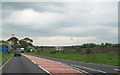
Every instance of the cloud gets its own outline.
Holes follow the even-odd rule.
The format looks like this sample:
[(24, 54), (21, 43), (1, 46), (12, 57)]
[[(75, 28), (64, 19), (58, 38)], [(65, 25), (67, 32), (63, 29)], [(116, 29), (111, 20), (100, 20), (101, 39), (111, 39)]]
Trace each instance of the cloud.
[[(21, 38), (24, 37), (32, 37), (35, 41), (34, 43), (38, 45), (43, 43), (44, 44), (59, 44), (61, 43), (57, 43), (60, 41), (65, 44), (75, 44), (87, 42), (94, 42), (98, 43), (103, 42), (113, 42), (113, 43), (117, 42), (118, 22), (117, 18), (118, 16), (118, 10), (117, 3), (107, 2), (72, 2), (67, 2), (63, 3), (55, 2), (50, 2), (46, 3), (42, 2), (41, 3), (31, 2), (6, 2), (3, 6), (3, 15), (2, 13), (3, 21), (3, 27), (2, 25), (3, 33), (3, 37), (6, 38), (7, 38), (13, 33), (17, 36)], [(71, 38), (72, 37), (75, 39), (70, 42), (68, 41), (71, 41), (67, 39)], [(42, 40), (47, 40), (43, 42)], [(80, 39), (83, 38), (85, 39)]]
[(49, 12), (45, 12), (43, 13), (35, 11), (32, 9), (25, 9), (21, 11), (17, 11), (13, 13), (4, 20), (3, 22), (6, 23), (15, 25), (28, 26), (35, 28), (41, 27), (42, 26), (50, 24), (48, 25), (52, 24), (51, 25), (53, 24), (60, 19), (60, 15), (57, 13)]
[(1, 0), (4, 2), (118, 2), (120, 0), (108, 0), (110, 1), (106, 0), (59, 0), (61, 1), (55, 0), (16, 0), (18, 1), (14, 0)]
[[(80, 44), (81, 42), (81, 45), (84, 41), (84, 43), (88, 43), (96, 40), (96, 38), (94, 37), (88, 36), (90, 37), (73, 37), (59, 36), (54, 36), (50, 37), (42, 37), (38, 38), (40, 37), (35, 37), (34, 40), (38, 41), (38, 42), (34, 44), (45, 45), (52, 45), (50, 46), (59, 45), (71, 45)], [(91, 41), (90, 42), (90, 40), (91, 40)]]

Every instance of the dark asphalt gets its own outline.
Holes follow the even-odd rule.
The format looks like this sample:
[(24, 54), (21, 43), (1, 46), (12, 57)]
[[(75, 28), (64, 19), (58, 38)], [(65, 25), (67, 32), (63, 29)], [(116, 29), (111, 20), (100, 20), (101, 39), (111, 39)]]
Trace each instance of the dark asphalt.
[(30, 74), (35, 75), (37, 75), (35, 74), (42, 75), (40, 74), (46, 75), (44, 74), (48, 75), (45, 71), (40, 68), (35, 64), (34, 64), (29, 60), (25, 57), (24, 56), (20, 56), (20, 58), (18, 55), (17, 57), (13, 57), (2, 69), (2, 71), (3, 75), (19, 75), (19, 74), (23, 75), (23, 74), (27, 75), (28, 72), (28, 75), (32, 75)]
[[(88, 72), (89, 74), (88, 75), (90, 74), (90, 75), (119, 75), (119, 72), (118, 71), (116, 71), (114, 69), (118, 68), (117, 66), (103, 65), (103, 64), (94, 64), (94, 63), (78, 62), (78, 61), (72, 61), (72, 60), (64, 60), (64, 59), (52, 58), (52, 57), (46, 57), (46, 56), (38, 56), (38, 55), (34, 55), (34, 56), (37, 56), (37, 57), (42, 57), (42, 58), (50, 59), (51, 60), (57, 61), (60, 62), (74, 68), (76, 68), (77, 70), (82, 70)], [(100, 71), (103, 71), (103, 72)], [(105, 72), (105, 73), (102, 73)], [(32, 54), (33, 55), (33, 54)]]

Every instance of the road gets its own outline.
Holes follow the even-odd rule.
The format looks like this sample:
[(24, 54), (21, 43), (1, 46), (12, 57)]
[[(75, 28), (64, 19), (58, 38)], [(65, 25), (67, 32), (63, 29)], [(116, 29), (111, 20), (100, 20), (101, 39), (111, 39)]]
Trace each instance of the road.
[(19, 57), (20, 56), (16, 57), (13, 57), (5, 66), (4, 65), (2, 69), (3, 75), (25, 75), (23, 74), (28, 75), (32, 75), (30, 74), (37, 75), (50, 75), (48, 74), (43, 70), (36, 65), (34, 64), (29, 60), (23, 56)]
[(47, 59), (34, 56), (22, 54), (22, 56), (13, 57), (1, 68), (3, 73), (2, 75), (67, 75), (65, 74), (70, 75), (86, 75), (81, 72), (74, 69), (70, 68), (67, 66), (57, 62)]
[(83, 72), (88, 75), (119, 75), (118, 72), (118, 67), (116, 66), (105, 65), (101, 64), (97, 64), (91, 63), (81, 62), (69, 60), (67, 60), (55, 58), (42, 56), (34, 55), (35, 56), (42, 58), (44, 58), (56, 61), (60, 62), (68, 66)]
[[(48, 57), (35, 55), (31, 55), (39, 58), (35, 58), (37, 59), (42, 58), (44, 59), (42, 60), (47, 59), (58, 62), (70, 67), (79, 71), (86, 74), (87, 75), (119, 75), (117, 70), (115, 69), (119, 68), (115, 66), (103, 65), (91, 63), (80, 62), (76, 61), (68, 60), (61, 59)], [(49, 75), (46, 71), (42, 69), (36, 64), (35, 64), (28, 59), (24, 56), (23, 55), (20, 57), (14, 57), (4, 66), (2, 68), (3, 75)], [(38, 63), (40, 62), (39, 60)], [(33, 59), (35, 59), (34, 57)]]

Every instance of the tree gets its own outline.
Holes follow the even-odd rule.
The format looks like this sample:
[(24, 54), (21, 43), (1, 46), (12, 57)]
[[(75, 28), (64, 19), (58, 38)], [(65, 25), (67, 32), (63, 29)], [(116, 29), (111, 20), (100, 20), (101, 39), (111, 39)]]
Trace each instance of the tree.
[(24, 38), (23, 40), (27, 42), (33, 42), (33, 40), (29, 38)]
[(33, 43), (33, 40), (29, 38), (26, 38), (19, 40), (20, 46), (21, 47), (25, 49), (27, 49), (28, 46), (32, 46), (31, 47), (33, 46), (32, 41)]
[(19, 39), (20, 47), (25, 48), (28, 46), (28, 43), (25, 41), (21, 39), (20, 41)]
[(10, 44), (14, 45), (17, 44), (19, 39), (15, 37), (12, 37), (7, 40)]
[(104, 47), (104, 43), (100, 43), (102, 44), (99, 46)]
[(89, 47), (92, 48), (96, 47), (96, 44), (92, 43), (91, 44), (90, 42)]
[(112, 44), (110, 43), (105, 43), (105, 47), (112, 47)]
[(18, 48), (19, 43), (19, 39), (16, 37), (12, 37), (8, 39), (7, 42), (9, 42), (13, 48), (14, 49), (16, 50), (17, 46)]

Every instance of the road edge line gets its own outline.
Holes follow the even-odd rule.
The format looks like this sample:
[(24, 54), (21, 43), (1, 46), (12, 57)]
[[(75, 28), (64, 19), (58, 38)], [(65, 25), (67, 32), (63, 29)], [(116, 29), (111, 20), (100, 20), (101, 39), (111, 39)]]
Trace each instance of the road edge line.
[(1, 70), (13, 57), (13, 56), (9, 58), (0, 68)]
[(39, 67), (48, 73), (48, 74), (52, 75), (54, 74), (52, 74), (44, 68), (42, 66), (38, 65), (38, 67)]

